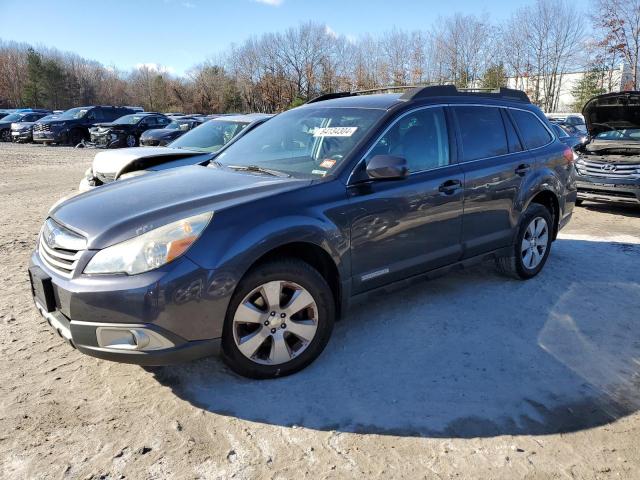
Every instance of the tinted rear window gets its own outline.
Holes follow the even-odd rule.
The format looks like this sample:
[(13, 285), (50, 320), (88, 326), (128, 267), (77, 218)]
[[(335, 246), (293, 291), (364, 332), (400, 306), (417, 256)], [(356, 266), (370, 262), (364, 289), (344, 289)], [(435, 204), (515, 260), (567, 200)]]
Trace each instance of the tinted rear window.
[(516, 123), (525, 144), (526, 148), (531, 149), (543, 146), (549, 143), (552, 139), (551, 135), (535, 114), (520, 110), (511, 109), (510, 112)]
[(462, 141), (463, 161), (468, 161), (508, 154), (508, 147), (506, 134), (499, 108), (472, 106), (467, 107), (454, 107)]

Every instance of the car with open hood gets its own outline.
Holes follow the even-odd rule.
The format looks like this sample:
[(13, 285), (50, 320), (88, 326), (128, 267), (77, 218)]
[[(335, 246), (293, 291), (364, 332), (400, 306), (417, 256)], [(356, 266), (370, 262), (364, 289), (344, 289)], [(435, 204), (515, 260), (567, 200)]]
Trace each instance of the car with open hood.
[(171, 118), (171, 122), (163, 128), (159, 128), (147, 130), (140, 136), (139, 142), (140, 146), (165, 146), (192, 129), (204, 123), (205, 119), (198, 117), (185, 116), (183, 117), (175, 117)]
[[(573, 152), (556, 138), (541, 110), (532, 104), (524, 92), (506, 89), (492, 92), (463, 92), (450, 85), (371, 95), (347, 92), (324, 95), (276, 116), (229, 145), (207, 165), (191, 165), (120, 181), (80, 194), (53, 207), (45, 220), (29, 265), (32, 295), (38, 310), (55, 331), (81, 352), (105, 359), (148, 365), (162, 365), (214, 354), (218, 350), (233, 371), (253, 378), (272, 378), (292, 374), (313, 362), (327, 346), (335, 320), (355, 301), (382, 295), (391, 302), (388, 289), (493, 258), (502, 273), (525, 281), (542, 271), (559, 230), (570, 220), (575, 200)], [(523, 295), (535, 295), (540, 283), (521, 286)]]
[(162, 114), (151, 112), (139, 112), (141, 113), (128, 114), (118, 118), (111, 122), (99, 123), (89, 129), (91, 144), (97, 147), (102, 148), (134, 147), (138, 145), (141, 135), (146, 131), (152, 129), (164, 128), (171, 123), (171, 119)]
[(599, 95), (589, 100), (585, 105), (583, 111), (589, 134), (589, 141), (579, 149), (579, 158), (576, 162), (578, 194), (578, 203), (585, 200), (601, 202), (614, 202), (632, 204), (640, 204), (640, 92), (627, 91)]
[(207, 122), (181, 136), (166, 147), (137, 147), (101, 152), (96, 155), (90, 168), (85, 173), (85, 177), (80, 181), (79, 190), (83, 191), (119, 180), (142, 175), (156, 171), (188, 165), (207, 164), (226, 146), (231, 142), (250, 132), (273, 116), (266, 114), (248, 114), (244, 115), (220, 117)]

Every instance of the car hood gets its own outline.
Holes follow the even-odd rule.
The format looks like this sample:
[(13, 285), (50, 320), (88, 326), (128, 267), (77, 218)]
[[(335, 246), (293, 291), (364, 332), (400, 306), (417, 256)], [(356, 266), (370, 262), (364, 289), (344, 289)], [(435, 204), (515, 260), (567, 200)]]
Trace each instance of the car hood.
[(143, 138), (150, 139), (161, 139), (165, 138), (170, 137), (174, 134), (180, 132), (180, 130), (174, 129), (169, 129), (164, 128), (160, 129), (152, 129), (145, 131), (142, 135)]
[(165, 147), (134, 147), (116, 150), (100, 152), (95, 157), (92, 164), (92, 168), (94, 175), (98, 173), (118, 176), (123, 173), (130, 167), (136, 166), (136, 170), (163, 163), (179, 159), (203, 155), (202, 153), (188, 150)]
[(633, 92), (625, 92), (611, 93), (597, 96), (589, 100), (585, 105), (582, 112), (584, 117), (588, 132), (592, 137), (598, 134), (612, 129), (629, 128), (640, 128), (640, 92), (631, 91)]
[(16, 125), (21, 128), (27, 126), (32, 126), (37, 122), (28, 122), (24, 121), (26, 122), (12, 122), (11, 126), (12, 125)]
[(309, 184), (310, 180), (267, 176), (218, 168), (198, 166), (188, 166), (183, 168), (167, 170), (109, 184), (72, 197), (53, 208), (49, 215), (59, 223), (87, 237), (89, 249), (99, 249), (125, 240), (171, 222), (206, 211), (220, 211), (230, 207)]
[(102, 123), (98, 123), (94, 125), (94, 127), (98, 127), (104, 129), (111, 129), (128, 130), (135, 126), (131, 124), (119, 124), (111, 122), (104, 122)]

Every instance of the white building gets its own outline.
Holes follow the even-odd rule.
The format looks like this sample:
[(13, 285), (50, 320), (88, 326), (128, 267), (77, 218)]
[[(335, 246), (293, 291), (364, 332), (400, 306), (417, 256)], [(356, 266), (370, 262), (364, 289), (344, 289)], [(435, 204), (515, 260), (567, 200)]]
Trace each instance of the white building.
[[(555, 112), (572, 112), (575, 100), (571, 92), (585, 75), (586, 71), (575, 72), (562, 74), (560, 78), (558, 105)], [(602, 87), (606, 92), (622, 91), (631, 78), (631, 70), (624, 64), (620, 64), (619, 68), (605, 72)], [(531, 92), (535, 89), (535, 85), (536, 77), (511, 77), (507, 79), (507, 87), (523, 90), (531, 96)], [(539, 83), (544, 83), (543, 78), (541, 78)]]

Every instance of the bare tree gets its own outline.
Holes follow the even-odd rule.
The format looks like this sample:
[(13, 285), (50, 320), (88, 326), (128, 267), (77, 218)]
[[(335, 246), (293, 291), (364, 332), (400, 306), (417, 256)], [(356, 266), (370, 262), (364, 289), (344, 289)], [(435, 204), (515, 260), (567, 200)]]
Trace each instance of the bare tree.
[(635, 90), (639, 88), (638, 79), (638, 74), (640, 47), (640, 0), (593, 0), (595, 13), (592, 18), (595, 27), (600, 34), (600, 42), (611, 54), (618, 53), (625, 59), (631, 70), (628, 88)]

